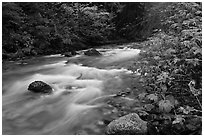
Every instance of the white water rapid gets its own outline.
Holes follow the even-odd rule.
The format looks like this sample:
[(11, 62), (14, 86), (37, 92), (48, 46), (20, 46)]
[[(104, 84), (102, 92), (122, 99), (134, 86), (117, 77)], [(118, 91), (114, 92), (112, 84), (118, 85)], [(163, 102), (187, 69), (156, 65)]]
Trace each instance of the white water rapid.
[[(136, 49), (125, 48), (121, 49), (98, 49), (103, 55), (100, 57), (87, 57), (82, 54), (69, 58), (70, 63), (66, 64), (67, 58), (58, 55), (46, 56), (33, 59), (41, 61), (25, 65), (17, 69), (14, 69), (7, 72), (3, 73), (3, 82), (2, 109), (3, 134), (27, 134), (31, 135), (36, 134), (77, 134), (78, 131), (85, 131), (91, 134), (103, 134), (101, 130), (98, 130), (95, 124), (97, 120), (104, 116), (99, 110), (106, 104), (101, 99), (108, 97), (117, 92), (123, 84), (122, 76), (131, 74), (129, 70), (122, 68), (118, 68), (116, 63), (124, 62), (137, 56), (140, 51)], [(34, 81), (43, 81), (48, 84), (53, 88), (53, 94), (49, 95), (35, 94), (27, 90), (29, 84)]]

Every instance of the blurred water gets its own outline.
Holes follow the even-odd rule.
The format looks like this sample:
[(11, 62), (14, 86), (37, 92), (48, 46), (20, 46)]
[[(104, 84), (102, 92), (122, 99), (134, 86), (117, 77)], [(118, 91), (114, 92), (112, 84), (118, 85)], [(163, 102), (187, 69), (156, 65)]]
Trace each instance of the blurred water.
[[(85, 63), (94, 64), (98, 65), (102, 67), (105, 63), (108, 67), (112, 62), (124, 61), (134, 57), (139, 53), (139, 50), (127, 48), (122, 49), (98, 49), (104, 55), (100, 57), (87, 57), (83, 55), (78, 55), (68, 59), (76, 63), (70, 62), (72, 63), (65, 64), (67, 58), (61, 57), (58, 55), (47, 56), (35, 59), (40, 62), (28, 64), (17, 69), (10, 70), (9, 72), (3, 73), (3, 82), (2, 110), (3, 134), (77, 134), (78, 130), (86, 129), (93, 130), (92, 134), (103, 134), (101, 130), (97, 129), (95, 122), (103, 116), (98, 110), (103, 107), (104, 103), (100, 99), (110, 96), (119, 89), (121, 88), (122, 84), (121, 75), (125, 75), (131, 73), (127, 70), (122, 68), (118, 69), (114, 68), (110, 69), (104, 68), (102, 69), (91, 66), (84, 66)], [(53, 89), (53, 94), (49, 95), (36, 94), (32, 93), (27, 90), (29, 84), (35, 80), (47, 82)]]

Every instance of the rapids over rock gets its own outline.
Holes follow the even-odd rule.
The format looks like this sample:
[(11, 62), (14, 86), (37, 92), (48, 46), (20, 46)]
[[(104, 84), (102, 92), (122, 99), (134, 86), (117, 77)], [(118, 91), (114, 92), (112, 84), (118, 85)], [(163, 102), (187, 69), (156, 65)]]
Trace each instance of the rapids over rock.
[[(25, 134), (29, 135), (38, 134), (60, 134), (64, 135), (69, 134), (104, 134), (104, 130), (105, 126), (102, 126), (96, 122), (104, 118), (104, 109), (106, 105), (105, 99), (112, 96), (127, 85), (123, 82), (124, 78), (132, 74), (128, 69), (124, 68), (122, 64), (127, 63), (129, 59), (136, 58), (140, 50), (126, 47), (104, 48), (96, 49), (103, 55), (95, 57), (87, 56), (82, 53), (85, 51), (80, 51), (78, 55), (69, 58), (58, 55), (53, 55), (33, 58), (28, 61), (19, 67), (19, 64), (12, 62), (16, 67), (14, 67), (10, 70), (3, 72), (2, 91), (3, 89), (2, 102), (2, 117), (3, 129), (2, 127), (3, 134)], [(50, 85), (53, 89), (53, 93), (48, 95), (44, 94), (33, 93), (27, 90), (29, 84), (34, 81), (42, 81)]]

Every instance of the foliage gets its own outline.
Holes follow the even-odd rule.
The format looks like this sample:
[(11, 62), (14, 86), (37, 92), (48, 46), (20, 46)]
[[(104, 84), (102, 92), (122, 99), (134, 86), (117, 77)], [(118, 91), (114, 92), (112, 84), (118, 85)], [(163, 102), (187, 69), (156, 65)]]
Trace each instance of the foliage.
[(121, 4), (121, 8), (118, 12), (118, 13), (114, 19), (115, 21), (117, 31), (119, 35), (126, 38), (130, 40), (135, 40), (135, 38), (140, 38), (142, 37), (138, 34), (141, 29), (143, 29), (144, 25), (143, 27), (140, 22), (142, 22), (146, 12), (145, 11), (145, 3), (139, 2), (135, 2), (133, 3), (123, 3)]
[(99, 45), (106, 42), (126, 39), (133, 40), (143, 38), (144, 34), (141, 32), (148, 26), (144, 23), (146, 19), (145, 16), (148, 11), (148, 4), (140, 2), (129, 3), (111, 2), (46, 2), (40, 3), (36, 2), (32, 3), (26, 2), (2, 2), (3, 34), (3, 57), (6, 58), (8, 53), (12, 53), (18, 57), (28, 56), (33, 56), (37, 54), (50, 54), (82, 49)]
[(3, 53), (16, 53), (23, 52), (26, 48), (31, 50), (35, 50), (39, 54), (47, 54), (59, 52), (81, 48), (86, 48), (82, 45), (88, 43), (90, 44), (95, 43), (102, 41), (108, 40), (109, 37), (114, 29), (114, 25), (111, 21), (114, 13), (107, 12), (105, 8), (101, 8), (99, 4), (87, 3), (63, 3), (59, 2), (51, 3), (43, 2), (45, 3), (31, 3), (27, 2), (23, 3), (4, 2), (2, 3), (3, 33)]
[(201, 4), (192, 2), (192, 3), (170, 3), (163, 12), (165, 19), (161, 23), (163, 29), (156, 33), (146, 41), (142, 43), (145, 50), (140, 53), (141, 58), (140, 67), (141, 79), (143, 79), (143, 83), (146, 87), (146, 93), (138, 96), (141, 100), (145, 98), (146, 102), (144, 108), (149, 114), (148, 120), (156, 127), (158, 134), (201, 134), (202, 126), (201, 127), (202, 103), (202, 42), (201, 25)]

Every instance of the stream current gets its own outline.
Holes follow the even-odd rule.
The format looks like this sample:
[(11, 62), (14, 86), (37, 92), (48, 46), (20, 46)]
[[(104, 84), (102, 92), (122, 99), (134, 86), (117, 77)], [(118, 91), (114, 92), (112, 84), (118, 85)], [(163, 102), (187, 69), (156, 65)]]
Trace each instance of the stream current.
[[(97, 122), (103, 119), (105, 115), (104, 109), (107, 105), (103, 99), (110, 97), (124, 87), (123, 76), (132, 75), (130, 71), (122, 67), (121, 64), (137, 56), (140, 50), (125, 47), (115, 48), (101, 48), (96, 50), (101, 52), (103, 56), (96, 57), (83, 55), (84, 51), (80, 51), (80, 54), (73, 57), (67, 58), (60, 55), (53, 55), (34, 58), (23, 64), (14, 64), (15, 67), (9, 71), (3, 72), (2, 77), (2, 120), (2, 130), (3, 134), (22, 134), (24, 135), (43, 134), (47, 135), (52, 134), (63, 134), (61, 135), (70, 134), (104, 134), (105, 125), (98, 123)], [(50, 95), (35, 94), (27, 90), (29, 84), (34, 81), (43, 81), (48, 84), (53, 88), (53, 93)]]

